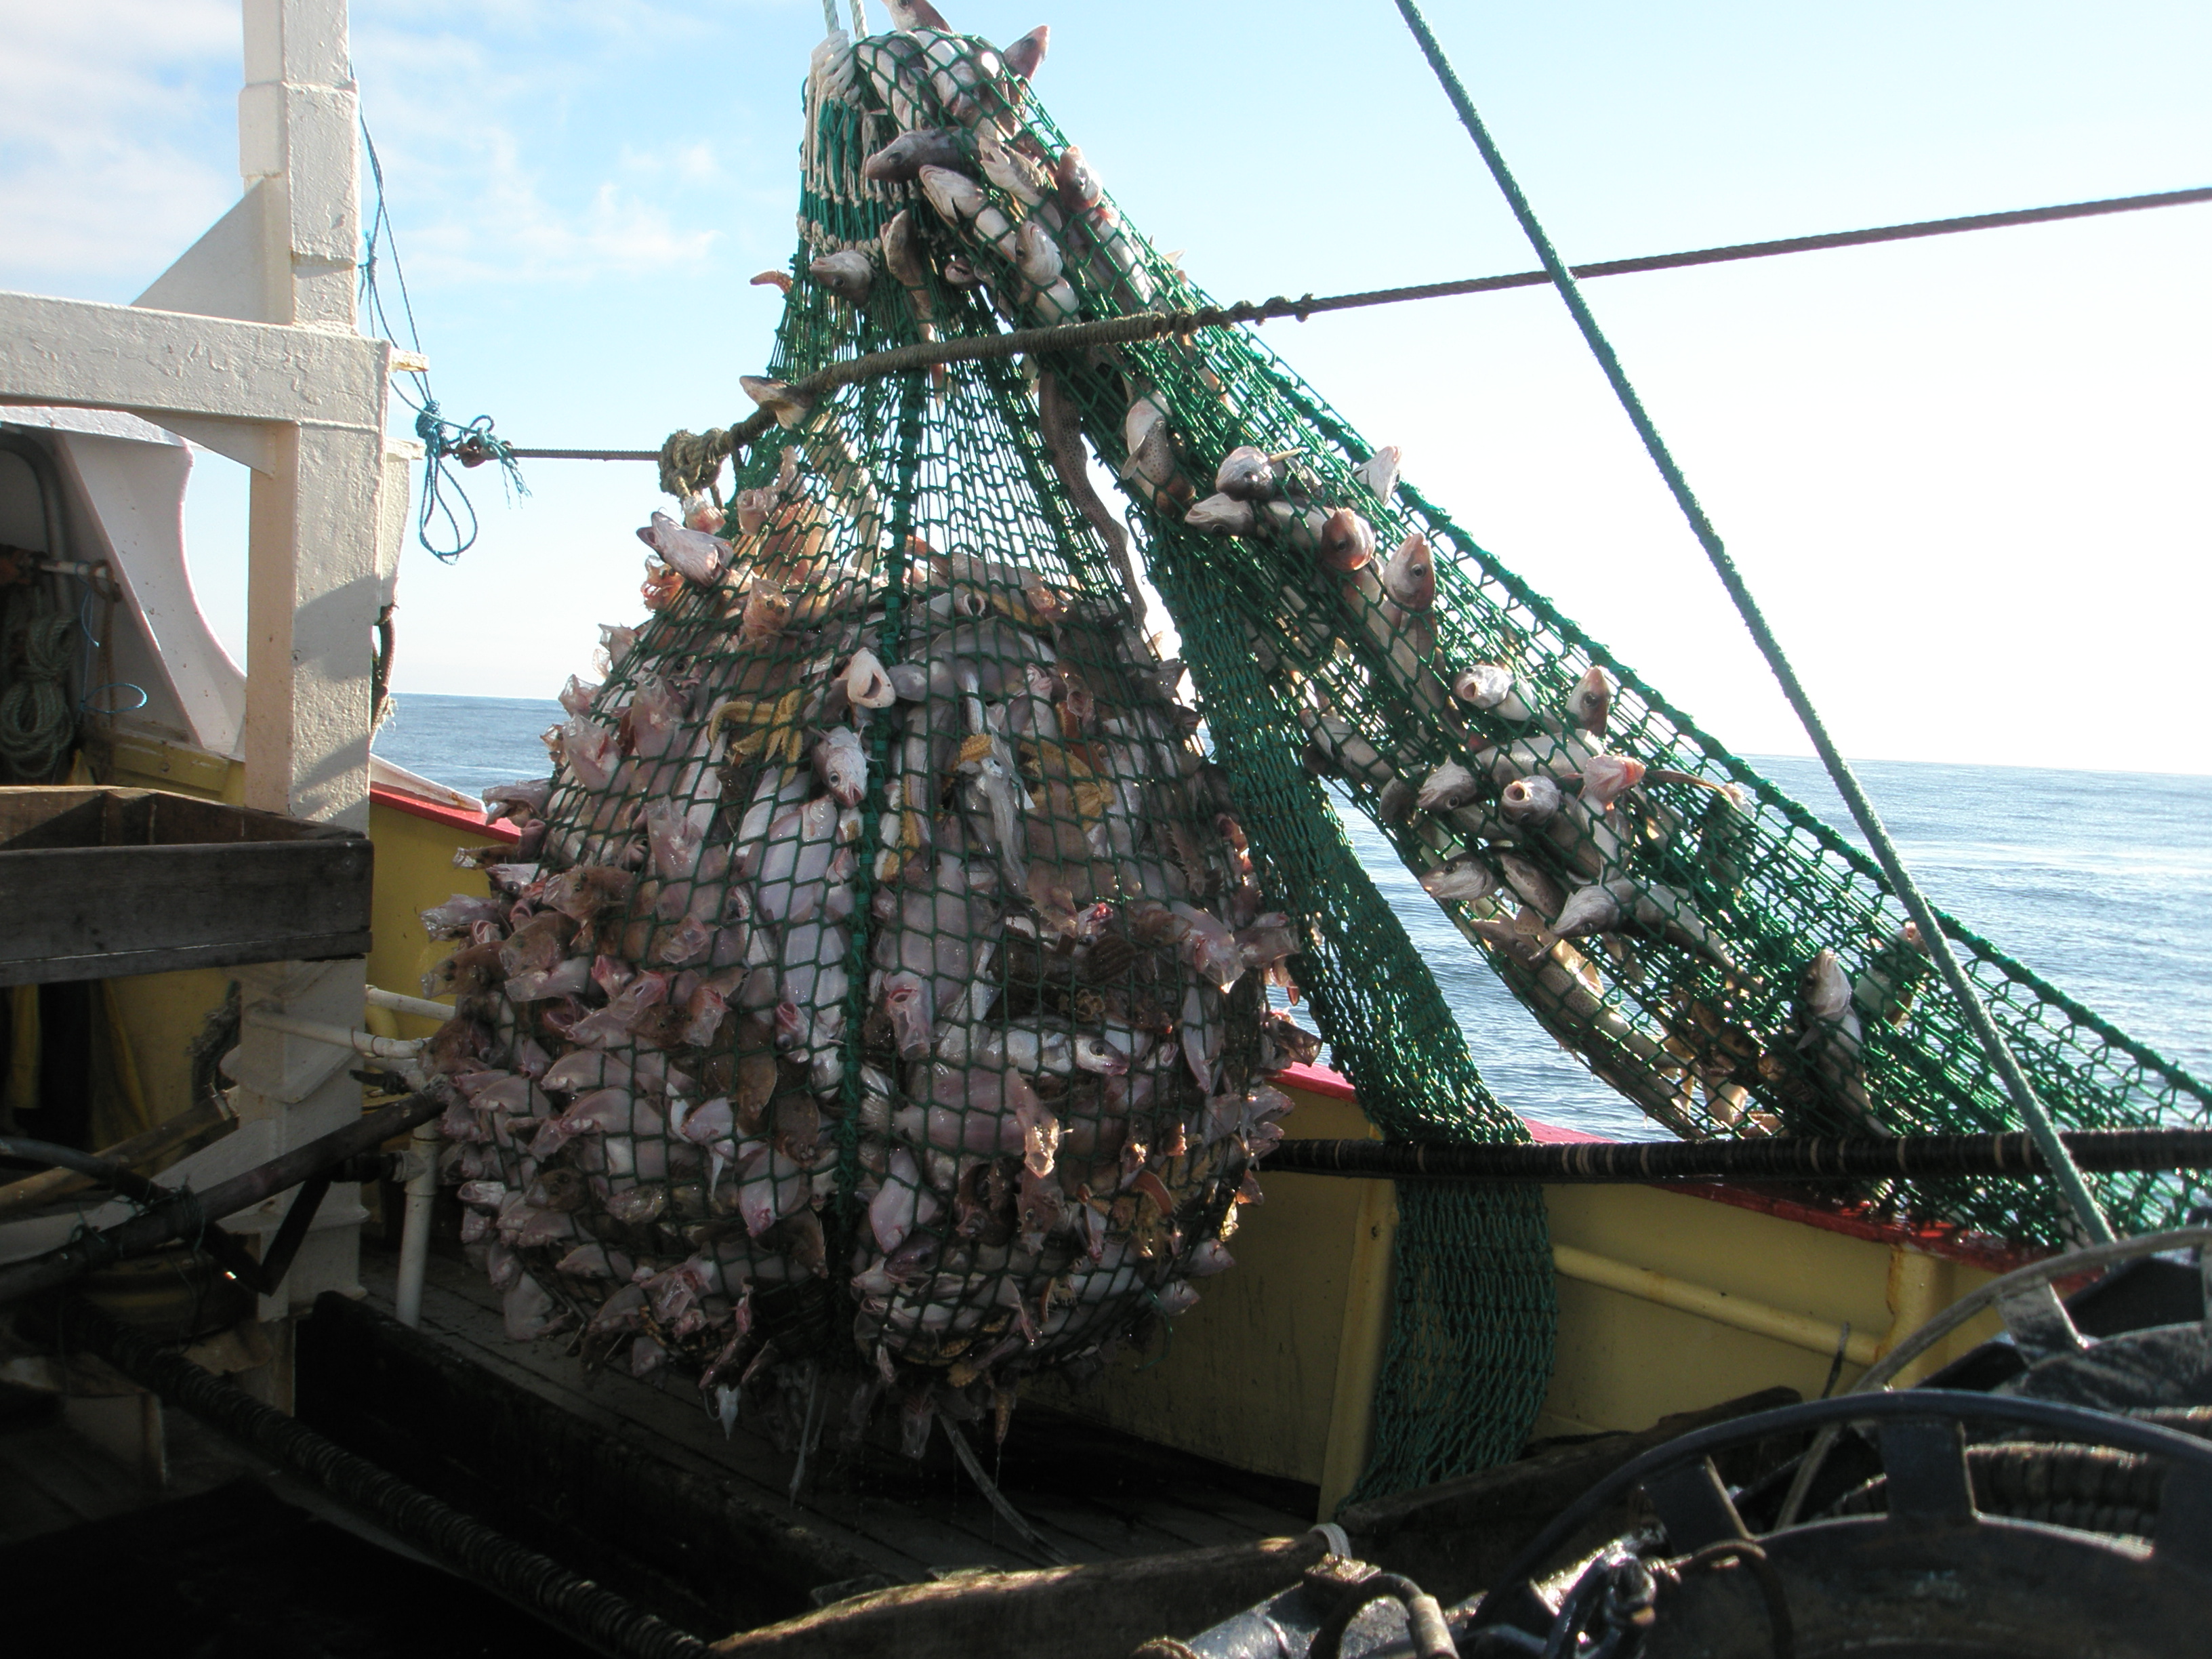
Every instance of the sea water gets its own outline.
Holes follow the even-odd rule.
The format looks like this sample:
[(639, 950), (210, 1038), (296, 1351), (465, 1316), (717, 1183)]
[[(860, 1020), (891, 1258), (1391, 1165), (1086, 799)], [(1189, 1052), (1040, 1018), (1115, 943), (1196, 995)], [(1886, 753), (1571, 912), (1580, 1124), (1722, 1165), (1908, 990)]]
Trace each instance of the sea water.
[[(2212, 1079), (2212, 778), (1865, 761), (1857, 772), (1930, 900), (2120, 1029), (2203, 1079)], [(1437, 979), (1490, 1087), (1510, 1107), (1529, 1115), (1619, 1139), (1667, 1139), (1667, 1133), (1594, 1079), (1536, 1025), (1361, 817), (1346, 814), (1353, 846)], [(544, 775), (549, 767), (539, 733), (565, 717), (553, 701), (416, 696), (400, 697), (375, 746), (392, 762), (471, 794), (491, 784)], [(1808, 806), (1857, 838), (1817, 761), (1787, 757), (1750, 757), (1753, 765)]]

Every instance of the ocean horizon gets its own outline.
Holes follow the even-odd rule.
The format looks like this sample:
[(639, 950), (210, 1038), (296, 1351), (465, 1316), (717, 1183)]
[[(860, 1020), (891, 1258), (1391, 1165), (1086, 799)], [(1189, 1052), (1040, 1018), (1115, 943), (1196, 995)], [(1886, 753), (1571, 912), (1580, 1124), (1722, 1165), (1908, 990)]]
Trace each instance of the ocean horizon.
[[(2098, 1014), (2201, 1078), (2212, 1070), (2212, 776), (1853, 759), (1853, 765), (1930, 900)], [(1668, 1139), (1668, 1133), (1592, 1076), (1534, 1023), (1359, 814), (1344, 814), (1352, 846), (1439, 981), (1486, 1082), (1504, 1103), (1528, 1115), (1620, 1139)], [(465, 793), (548, 772), (540, 732), (566, 717), (554, 699), (400, 694), (374, 746), (391, 762)], [(1856, 842), (1845, 810), (1816, 759), (1746, 755), (1749, 765)]]

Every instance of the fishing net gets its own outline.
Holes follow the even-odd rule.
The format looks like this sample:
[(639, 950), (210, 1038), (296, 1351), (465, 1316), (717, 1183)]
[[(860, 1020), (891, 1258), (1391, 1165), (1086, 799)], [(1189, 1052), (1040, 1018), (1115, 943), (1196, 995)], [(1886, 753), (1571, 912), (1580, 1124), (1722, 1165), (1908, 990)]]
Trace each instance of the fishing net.
[[(1303, 1039), (1264, 1007), (1261, 980), (1296, 981), (1370, 1118), (1393, 1138), (1511, 1140), (1526, 1130), (1485, 1088), (1432, 977), (1351, 851), (1330, 796), (1365, 811), (1541, 1026), (1614, 1088), (1683, 1137), (2012, 1128), (2011, 1109), (1867, 858), (1705, 734), (1441, 515), (1247, 330), (1211, 327), (864, 376), (827, 392), (796, 385), (829, 364), (923, 340), (1204, 307), (1206, 298), (1132, 229), (1028, 89), (1037, 52), (922, 28), (823, 46), (808, 79), (799, 252), (769, 371), (745, 389), (778, 424), (749, 447), (720, 432), (671, 439), (663, 482), (721, 542), (659, 519), (644, 627), (611, 630), (605, 684), (571, 686), (554, 781), (509, 796), (530, 853), (495, 857), (495, 897), (446, 978), (465, 995), (440, 1055), (469, 1102), (450, 1115), (484, 1243), (524, 1329), (558, 1301), (635, 1369), (684, 1360), (726, 1407), (743, 1380), (800, 1444), (820, 1430), (824, 1370), (865, 1358), (848, 1419), (896, 1395), (915, 1444), (933, 1418), (1006, 1411), (1024, 1369), (1092, 1364), (1213, 1267), (1280, 1105), (1260, 1083)], [(1367, 1493), (1399, 1490), (1515, 1455), (1548, 1382), (1553, 1279), (1540, 1194), (1511, 1187), (1405, 1189)], [(2093, 1127), (2202, 1118), (2205, 1090), (1947, 918), (2001, 1027), (2063, 1124)], [(1881, 1195), (1987, 1231), (2057, 1243), (2065, 1219), (2042, 1187), (1946, 1180)], [(1130, 550), (1085, 476), (1085, 445), (1121, 480), (1146, 568), (1176, 621), (1198, 702), (1143, 639)], [(2093, 1176), (2120, 1228), (2178, 1220), (2191, 1200), (2182, 1176)], [(736, 448), (735, 494), (716, 494), (721, 456)]]
[[(2007, 1102), (1869, 858), (1694, 726), (1399, 479), (1397, 452), (1369, 445), (1244, 329), (1210, 329), (1095, 353), (1062, 368), (1092, 441), (1137, 502), (1150, 568), (1182, 626), (1221, 756), (1241, 792), (1298, 749), (1373, 817), (1429, 890), (1540, 1021), (1607, 1081), (1679, 1134), (1948, 1131), (2013, 1127)], [(1198, 313), (1212, 302), (1135, 234), (1032, 99), (1022, 99), (1018, 124), (969, 133), (980, 210), (943, 185), (923, 192), (1025, 325), (1128, 310)], [(2092, 1128), (2202, 1118), (2206, 1088), (1947, 918), (2007, 1036), (2064, 1122)], [(1933, 1206), (1988, 1230), (2056, 1241), (2057, 1199), (2037, 1186), (1931, 1185)], [(2173, 1176), (2100, 1175), (2098, 1193), (2118, 1224), (2132, 1229), (2179, 1218), (2189, 1193)], [(1060, 241), (1073, 308), (1024, 274), (1042, 237)], [(1279, 828), (1249, 792), (1255, 844)], [(941, 107), (917, 118), (954, 125)]]
[[(1314, 777), (1327, 776), (1375, 820), (1432, 896), (1548, 1032), (1649, 1115), (1684, 1137), (2013, 1129), (2014, 1111), (1870, 859), (1714, 741), (1398, 479), (1397, 452), (1368, 445), (1246, 330), (1208, 327), (1156, 339), (1033, 354), (1046, 413), (1061, 398), (1132, 500), (1147, 567), (1180, 627), (1216, 754), (1244, 807), (1253, 857), (1271, 891), (1296, 894), (1312, 925), (1299, 976), (1369, 1115), (1393, 1135), (1512, 1137), (1520, 1130), (1480, 1085), (1431, 982), (1333, 828)], [(906, 183), (933, 249), (951, 237), (957, 252), (932, 266), (983, 284), (1005, 319), (1024, 327), (1206, 308), (1211, 301), (1136, 234), (1017, 76), (979, 41), (925, 29), (858, 43), (860, 114), (838, 117), (884, 179)], [(1530, 1194), (1404, 1193), (1395, 1312), (1369, 1492), (1498, 1456), (1525, 1418), (1548, 1347), (1549, 1291), (1541, 1217)], [(2062, 1124), (2080, 1128), (2203, 1120), (2205, 1088), (1947, 916), (1943, 921), (2001, 1029)], [(1945, 1180), (1875, 1194), (1898, 1206), (2019, 1239), (2058, 1243), (2069, 1226), (2057, 1194), (2044, 1184)], [(2189, 1176), (2149, 1173), (2095, 1176), (2098, 1199), (2124, 1231), (2177, 1223), (2194, 1197)]]
[[(917, 1456), (935, 1417), (1006, 1419), (1020, 1376), (1045, 1366), (1081, 1370), (1197, 1297), (1193, 1281), (1231, 1265), (1226, 1242), (1289, 1099), (1263, 1082), (1312, 1042), (1267, 1006), (1263, 979), (1285, 984), (1298, 929), (1262, 900), (1225, 787), (1142, 629), (1132, 585), (1064, 494), (1012, 364), (865, 381), (813, 403), (762, 386), (784, 423), (746, 455), (726, 503), (703, 491), (650, 525), (643, 624), (608, 629), (601, 683), (569, 682), (550, 780), (487, 793), (524, 827), (522, 847), (475, 849), (493, 894), (456, 897), (425, 920), (465, 943), (428, 981), (460, 999), (434, 1056), (453, 1088), (448, 1164), (517, 1336), (572, 1320), (593, 1359), (694, 1373), (718, 1411), (754, 1409), (801, 1449), (895, 1403)], [(896, 210), (865, 197), (805, 235), (772, 371), (788, 380), (844, 352), (914, 339), (926, 319), (981, 327), (988, 315), (954, 289), (909, 296), (860, 258)]]

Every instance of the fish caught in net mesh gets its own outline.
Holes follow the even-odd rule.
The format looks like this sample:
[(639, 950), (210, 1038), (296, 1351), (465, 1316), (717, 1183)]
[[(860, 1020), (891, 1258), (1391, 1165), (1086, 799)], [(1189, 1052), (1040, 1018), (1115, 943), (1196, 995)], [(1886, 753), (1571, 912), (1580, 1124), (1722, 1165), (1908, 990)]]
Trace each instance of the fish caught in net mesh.
[[(1252, 328), (1232, 326), (1070, 355), (1059, 376), (1079, 426), (1130, 495), (1148, 568), (1178, 623), (1223, 762), (1247, 808), (1255, 855), (1285, 890), (1305, 892), (1317, 872), (1286, 836), (1287, 760), (1298, 755), (1374, 818), (1427, 890), (1547, 1031), (1614, 1088), (1679, 1135), (1868, 1134), (2014, 1128), (2014, 1109), (1954, 1003), (1938, 988), (1923, 945), (1868, 857), (1701, 732), (1401, 481), (1398, 451), (1369, 445), (1261, 345)], [(905, 130), (871, 171), (912, 179), (920, 196), (1010, 321), (1028, 328), (1151, 310), (1198, 313), (1212, 302), (1139, 236), (1026, 88), (979, 120), (989, 77), (947, 68), (966, 41), (969, 64), (988, 61), (981, 42), (924, 29), (854, 47), (874, 95)], [(2088, 1128), (2203, 1118), (2212, 1094), (1948, 918), (1945, 927), (2008, 1043), (2063, 1124)], [(2057, 1242), (2068, 1224), (2055, 1190), (1948, 1179), (1890, 1191), (1889, 1200), (2008, 1236)], [(2141, 1172), (2092, 1177), (2116, 1224), (2178, 1223), (2194, 1192), (2186, 1176)]]
[[(1024, 1370), (1091, 1366), (1214, 1270), (1285, 1102), (1265, 1080), (1315, 1041), (1265, 1008), (1264, 983), (1297, 979), (1370, 1119), (1392, 1137), (1525, 1139), (1526, 1127), (1486, 1089), (1433, 978), (1352, 852), (1330, 796), (1364, 811), (1546, 1032), (1681, 1136), (2014, 1128), (2012, 1110), (1870, 860), (1723, 748), (1437, 511), (1246, 327), (1191, 327), (811, 380), (869, 352), (1210, 305), (1130, 224), (1031, 92), (1043, 31), (1001, 53), (912, 0), (890, 33), (817, 47), (806, 82), (799, 236), (775, 344), (744, 431), (672, 436), (662, 471), (682, 520), (655, 516), (642, 627), (609, 629), (605, 683), (569, 686), (552, 781), (490, 795), (522, 828), (522, 848), (484, 849), (494, 895), (444, 906), (437, 925), (465, 942), (433, 982), (459, 995), (437, 1054), (456, 1091), (447, 1160), (519, 1334), (564, 1318), (632, 1369), (691, 1368), (726, 1411), (749, 1384), (773, 1424), (802, 1446), (820, 1431), (823, 1367), (841, 1368), (856, 1425), (895, 1396), (915, 1449), (935, 1416), (1003, 1418)], [(1544, 1396), (1553, 1323), (1552, 1262), (1540, 1194), (1520, 1186), (1400, 1193), (1392, 1314), (1362, 1495), (1403, 1489), (1515, 1455)], [(2053, 1115), (2081, 1127), (2203, 1117), (2206, 1088), (1947, 917), (1944, 927)], [(1891, 1188), (1888, 1202), (2026, 1240), (2063, 1235), (2057, 1199), (2036, 1188), (1947, 1179)], [(2094, 1176), (2112, 1221), (2130, 1231), (2178, 1218), (2192, 1192), (2182, 1176)], [(1190, 677), (1151, 647), (1139, 560), (1178, 629)], [(1126, 525), (1093, 489), (1095, 463), (1132, 501)]]
[[(590, 1356), (643, 1375), (678, 1367), (732, 1412), (746, 1383), (795, 1439), (818, 1433), (820, 1404), (788, 1405), (794, 1379), (841, 1372), (858, 1425), (878, 1398), (898, 1402), (915, 1450), (933, 1415), (1009, 1410), (1018, 1377), (1039, 1367), (1092, 1368), (1231, 1263), (1227, 1242), (1289, 1100), (1264, 1079), (1316, 1045), (1266, 1004), (1300, 946), (1297, 924), (1261, 895), (1220, 772), (1204, 757), (1176, 663), (1159, 660), (1115, 552), (1076, 507), (1034, 426), (1006, 418), (1028, 394), (1005, 364), (973, 365), (802, 401), (766, 379), (752, 385), (784, 423), (747, 456), (726, 503), (704, 487), (647, 526), (646, 621), (605, 629), (604, 680), (567, 686), (550, 779), (486, 792), (522, 841), (474, 851), (491, 894), (456, 896), (425, 919), (459, 947), (426, 981), (458, 1004), (433, 1053), (451, 1088), (447, 1164), (517, 1337), (573, 1323)], [(802, 251), (792, 313), (830, 341), (915, 321), (861, 310), (878, 279), (821, 238)]]

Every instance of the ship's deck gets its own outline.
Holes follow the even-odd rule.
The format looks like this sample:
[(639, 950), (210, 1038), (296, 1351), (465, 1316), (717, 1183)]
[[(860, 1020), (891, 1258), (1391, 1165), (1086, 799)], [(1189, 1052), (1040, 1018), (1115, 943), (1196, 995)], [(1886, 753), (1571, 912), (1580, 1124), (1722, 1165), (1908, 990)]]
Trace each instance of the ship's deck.
[[(368, 1301), (341, 1322), (319, 1315), (302, 1329), (301, 1413), (318, 1428), (581, 1571), (702, 1633), (756, 1623), (875, 1582), (918, 1582), (978, 1569), (1022, 1569), (1049, 1565), (1045, 1554), (1016, 1535), (937, 1443), (921, 1464), (871, 1447), (847, 1452), (825, 1432), (795, 1503), (789, 1495), (795, 1459), (742, 1418), (728, 1435), (704, 1411), (689, 1378), (641, 1382), (617, 1372), (587, 1375), (560, 1336), (523, 1346), (506, 1340), (495, 1292), (456, 1260), (433, 1256), (419, 1332), (404, 1334), (388, 1320), (393, 1257), (369, 1248), (362, 1261)], [(1315, 1488), (1244, 1474), (1027, 1403), (1016, 1413), (1004, 1448), (982, 1453), (1008, 1500), (1062, 1559), (1093, 1562), (1300, 1534), (1312, 1523)]]

